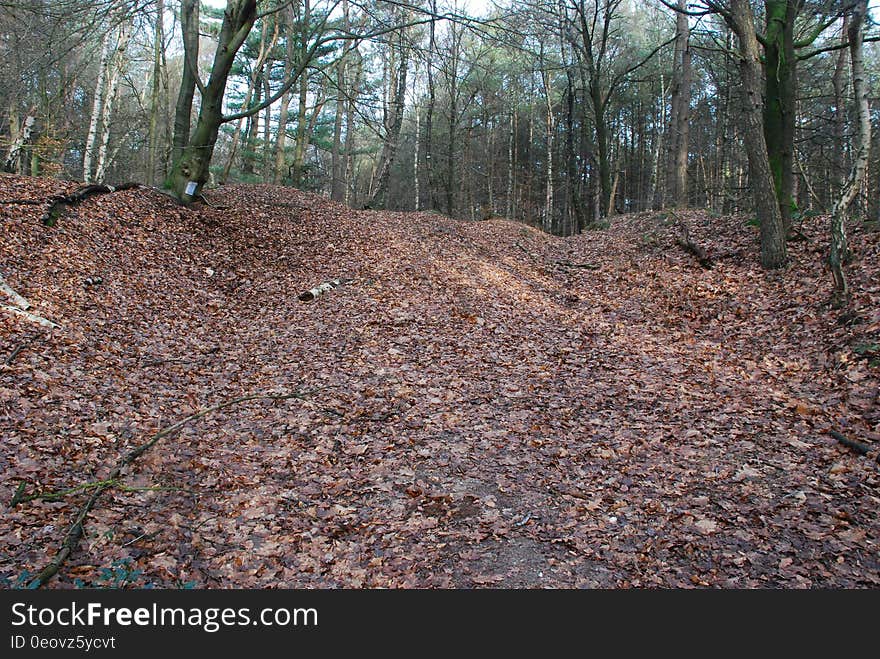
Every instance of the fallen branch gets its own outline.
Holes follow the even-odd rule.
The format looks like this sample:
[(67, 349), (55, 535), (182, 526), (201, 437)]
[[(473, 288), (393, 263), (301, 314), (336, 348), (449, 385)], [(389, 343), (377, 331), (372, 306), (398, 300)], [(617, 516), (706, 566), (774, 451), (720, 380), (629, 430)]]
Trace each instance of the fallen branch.
[(10, 366), (17, 356), (25, 349), (29, 346), (29, 342), (17, 345), (6, 359), (3, 366)]
[(537, 263), (539, 259), (528, 251), (521, 243), (517, 242), (516, 241), (515, 246), (522, 250), (529, 258)]
[(130, 182), (117, 186), (99, 184), (85, 185), (66, 195), (57, 195), (49, 199), (49, 206), (42, 218), (42, 224), (50, 227), (54, 226), (67, 208), (78, 204), (90, 197), (99, 195), (141, 187), (138, 183)]
[(340, 286), (351, 282), (353, 279), (344, 279), (338, 278), (322, 283), (314, 288), (308, 290), (300, 294), (298, 297), (299, 301), (307, 302), (315, 300), (321, 295), (334, 289)]
[(118, 481), (106, 479), (105, 480), (88, 482), (74, 487), (59, 491), (53, 492), (41, 492), (30, 495), (25, 495), (26, 483), (24, 482), (20, 483), (10, 503), (10, 507), (14, 507), (20, 503), (26, 503), (37, 500), (50, 501), (56, 501), (67, 497), (72, 494), (97, 488), (108, 488), (117, 484)]
[(58, 501), (76, 493), (90, 490), (100, 487), (107, 489), (113, 487), (125, 492), (162, 491), (188, 491), (183, 488), (154, 486), (128, 486), (123, 484), (118, 480), (105, 479), (100, 481), (90, 481), (68, 489), (57, 491), (43, 492), (27, 495), (25, 493), (27, 482), (20, 483), (10, 503), (10, 508), (20, 503), (26, 503), (37, 500), (46, 501)]
[(22, 310), (27, 311), (31, 306), (27, 299), (22, 296), (9, 286), (1, 274), (0, 275), (0, 291), (4, 292), (12, 301), (15, 305)]
[(693, 242), (690, 236), (687, 224), (679, 217), (674, 213), (670, 211), (669, 216), (673, 219), (680, 230), (680, 235), (676, 236), (676, 243), (687, 252), (696, 257), (700, 265), (706, 269), (711, 269), (714, 265), (713, 261), (702, 247)]
[(712, 260), (703, 248), (698, 245), (691, 240), (687, 226), (681, 223), (682, 235), (676, 237), (676, 243), (689, 253), (696, 257), (700, 265), (706, 269), (711, 269), (714, 265)]
[[(201, 410), (155, 433), (148, 441), (132, 450), (119, 461), (106, 478), (100, 481), (79, 486), (80, 489), (93, 488), (92, 494), (79, 510), (61, 545), (59, 551), (49, 564), (29, 583), (28, 588), (36, 589), (48, 582), (60, 569), (77, 547), (84, 533), (84, 521), (104, 491), (118, 484), (123, 470), (162, 439), (175, 432), (188, 423), (224, 408), (254, 400), (285, 400), (295, 398), (305, 400), (305, 394), (294, 393), (292, 394), (256, 394), (233, 399)], [(22, 502), (24, 488), (20, 484), (15, 498)]]
[(10, 199), (6, 200), (0, 200), (0, 205), (42, 205), (46, 203), (43, 199), (36, 200), (32, 199)]
[(61, 326), (47, 319), (20, 308), (7, 305), (0, 305), (0, 309), (22, 316), (33, 322), (45, 327), (52, 328), (60, 328)]
[[(840, 443), (861, 455), (868, 455), (875, 450), (875, 447), (869, 444), (850, 439), (846, 437), (839, 432), (834, 430), (830, 430), (829, 434)], [(874, 458), (877, 463), (880, 464), (880, 453), (877, 453)]]

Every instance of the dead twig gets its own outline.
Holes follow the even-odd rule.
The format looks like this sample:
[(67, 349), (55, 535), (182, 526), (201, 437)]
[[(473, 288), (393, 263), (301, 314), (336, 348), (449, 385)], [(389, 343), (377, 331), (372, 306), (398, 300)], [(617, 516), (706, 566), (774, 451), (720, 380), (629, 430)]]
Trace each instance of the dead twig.
[[(216, 405), (205, 408), (157, 432), (146, 442), (127, 453), (111, 471), (107, 478), (101, 481), (87, 484), (93, 491), (89, 498), (80, 508), (61, 544), (59, 551), (49, 564), (29, 583), (28, 588), (35, 589), (47, 583), (60, 569), (77, 547), (84, 533), (84, 521), (96, 504), (100, 496), (109, 488), (117, 484), (121, 477), (123, 470), (162, 439), (175, 432), (187, 424), (216, 411), (249, 401), (260, 400), (272, 400), (305, 399), (306, 394), (297, 392), (285, 394), (256, 394), (225, 401)], [(22, 483), (16, 493), (17, 496), (23, 493)]]
[(20, 353), (31, 345), (32, 340), (17, 345), (6, 359), (4, 363), (5, 366), (10, 366), (15, 359)]
[(28, 199), (10, 199), (6, 200), (0, 200), (0, 205), (44, 205), (46, 202), (42, 199), (38, 200)]

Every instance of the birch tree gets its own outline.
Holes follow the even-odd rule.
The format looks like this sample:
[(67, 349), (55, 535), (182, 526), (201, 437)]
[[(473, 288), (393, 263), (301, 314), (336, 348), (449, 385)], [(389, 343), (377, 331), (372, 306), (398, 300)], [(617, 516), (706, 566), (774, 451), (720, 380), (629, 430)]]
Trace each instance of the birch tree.
[(868, 88), (863, 57), (864, 23), (868, 13), (868, 0), (858, 0), (854, 6), (848, 28), (848, 40), (853, 91), (855, 102), (856, 123), (858, 127), (856, 141), (854, 162), (848, 178), (832, 209), (831, 232), (831, 243), (829, 255), (829, 261), (834, 283), (833, 305), (840, 307), (849, 302), (850, 294), (848, 283), (843, 267), (849, 258), (849, 250), (846, 232), (846, 217), (849, 208), (862, 186), (867, 174), (871, 136), (870, 110), (868, 96)]

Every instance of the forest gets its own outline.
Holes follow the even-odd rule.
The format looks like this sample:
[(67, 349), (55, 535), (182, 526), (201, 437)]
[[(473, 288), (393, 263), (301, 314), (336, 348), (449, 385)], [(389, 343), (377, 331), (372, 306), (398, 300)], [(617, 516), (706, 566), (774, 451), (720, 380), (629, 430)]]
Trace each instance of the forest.
[[(754, 207), (748, 156), (759, 125), (784, 226), (808, 213), (831, 209), (860, 153), (860, 124), (854, 96), (877, 87), (873, 16), (863, 3), (778, 0), (760, 3), (587, 1), (475, 3), (476, 18), (468, 16), (469, 7), (454, 2), (246, 1), (241, 2), (48, 0), (5, 4), (2, 21), (4, 68), (0, 82), (6, 171), (98, 182), (133, 181), (170, 187), (183, 196), (186, 181), (219, 186), (229, 181), (282, 184), (327, 195), (354, 207), (439, 211), (460, 219), (501, 216), (532, 224), (557, 235), (571, 235), (602, 224), (609, 216), (671, 206), (695, 206), (725, 215)], [(878, 220), (880, 172), (874, 157), (852, 200), (860, 216)], [(849, 49), (862, 41), (854, 72)], [(759, 117), (745, 110), (762, 104)]]
[(4, 588), (575, 588), (876, 588), (878, 583), (880, 400), (880, 14), (861, 0), (0, 0), (0, 436), (3, 442), (0, 583)]

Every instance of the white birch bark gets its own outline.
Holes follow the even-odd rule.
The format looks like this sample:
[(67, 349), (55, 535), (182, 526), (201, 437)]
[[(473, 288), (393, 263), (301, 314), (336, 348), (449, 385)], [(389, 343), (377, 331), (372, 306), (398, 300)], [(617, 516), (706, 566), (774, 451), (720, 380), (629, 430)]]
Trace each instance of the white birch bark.
[(32, 114), (28, 114), (23, 123), (21, 130), (10, 146), (8, 154), (4, 164), (5, 171), (10, 172), (17, 172), (22, 149), (26, 143), (30, 140), (35, 122), (35, 116)]
[(870, 110), (866, 77), (863, 58), (864, 22), (868, 11), (867, 0), (860, 0), (853, 9), (852, 21), (849, 27), (849, 46), (858, 133), (853, 165), (849, 177), (833, 207), (831, 225), (831, 246), (829, 258), (834, 282), (834, 306), (841, 306), (849, 301), (849, 289), (843, 266), (849, 257), (849, 251), (846, 233), (846, 212), (858, 193), (867, 174), (871, 137)]
[(92, 166), (93, 154), (98, 136), (98, 131), (103, 103), (104, 93), (112, 31), (108, 30), (102, 42), (91, 114), (84, 153), (83, 166), (83, 181), (88, 182), (92, 181)]
[(117, 45), (108, 68), (108, 76), (107, 87), (101, 114), (101, 137), (96, 162), (94, 181), (98, 183), (103, 183), (109, 163), (108, 154), (108, 147), (112, 122), (112, 115), (119, 88), (119, 80), (126, 64), (125, 55), (127, 49), (131, 31), (131, 26), (126, 22), (119, 26)]

